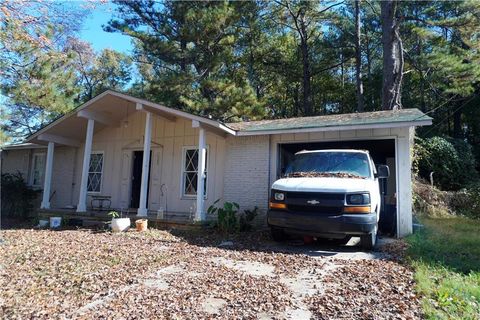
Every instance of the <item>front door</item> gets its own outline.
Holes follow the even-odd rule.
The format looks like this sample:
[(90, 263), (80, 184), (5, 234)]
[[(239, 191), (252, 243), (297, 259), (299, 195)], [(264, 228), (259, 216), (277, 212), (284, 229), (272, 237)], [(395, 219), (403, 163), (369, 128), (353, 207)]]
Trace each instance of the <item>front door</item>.
[[(141, 181), (142, 172), (143, 158), (143, 151), (133, 151), (133, 163), (132, 167), (131, 186), (130, 208), (138, 208), (140, 199)], [(147, 205), (148, 203), (148, 193), (149, 195), (148, 189), (150, 182), (150, 169), (149, 174), (147, 186)], [(151, 170), (151, 163), (152, 155), (150, 151), (150, 162), (149, 166)]]

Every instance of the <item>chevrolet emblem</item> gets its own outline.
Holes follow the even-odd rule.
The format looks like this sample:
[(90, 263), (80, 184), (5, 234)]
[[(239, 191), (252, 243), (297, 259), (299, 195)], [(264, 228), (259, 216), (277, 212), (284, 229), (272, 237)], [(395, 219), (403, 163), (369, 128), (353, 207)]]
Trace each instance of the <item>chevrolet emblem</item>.
[(310, 200), (306, 202), (309, 204), (314, 205), (321, 203), (319, 201), (315, 200)]

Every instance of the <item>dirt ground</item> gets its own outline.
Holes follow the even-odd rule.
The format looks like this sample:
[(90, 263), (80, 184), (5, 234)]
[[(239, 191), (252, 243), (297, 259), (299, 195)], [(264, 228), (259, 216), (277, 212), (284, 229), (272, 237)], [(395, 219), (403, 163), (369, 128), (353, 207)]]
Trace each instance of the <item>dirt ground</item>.
[(331, 243), (304, 245), (295, 240), (280, 245), (272, 242), (266, 232), (245, 233), (225, 238), (209, 232), (171, 232), (152, 230), (143, 233), (131, 232), (120, 234), (87, 230), (67, 230), (59, 231), (21, 229), (1, 231), (0, 258), (0, 319), (46, 318), (95, 319), (204, 319), (208, 318), (239, 319), (414, 319), (421, 317), (418, 300), (413, 289), (412, 271), (397, 258), (400, 242), (390, 241), (376, 252), (364, 253), (354, 246), (339, 247)]

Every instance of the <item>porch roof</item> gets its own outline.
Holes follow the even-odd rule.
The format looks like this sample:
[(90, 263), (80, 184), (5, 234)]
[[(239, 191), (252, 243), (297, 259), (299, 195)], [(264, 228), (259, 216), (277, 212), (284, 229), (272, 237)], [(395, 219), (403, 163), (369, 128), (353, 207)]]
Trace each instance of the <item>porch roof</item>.
[(234, 130), (217, 121), (175, 109), (166, 107), (156, 103), (111, 90), (107, 90), (90, 100), (76, 108), (67, 114), (57, 119), (26, 138), (25, 142), (37, 144), (47, 144), (47, 140), (53, 140), (60, 144), (76, 146), (85, 139), (87, 118), (93, 118), (96, 120), (95, 129), (95, 133), (108, 126), (115, 126), (120, 125), (121, 121), (129, 115), (139, 110), (144, 110), (155, 114), (168, 120), (173, 121), (178, 117), (187, 119), (198, 122), (202, 126), (208, 129), (226, 134), (235, 134)]

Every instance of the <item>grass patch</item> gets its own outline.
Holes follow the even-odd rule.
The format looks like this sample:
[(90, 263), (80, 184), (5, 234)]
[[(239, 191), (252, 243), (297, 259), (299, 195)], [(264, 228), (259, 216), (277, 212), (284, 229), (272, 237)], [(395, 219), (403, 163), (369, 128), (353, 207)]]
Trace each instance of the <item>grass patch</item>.
[(426, 227), (408, 238), (409, 247), (407, 254), (415, 270), (415, 277), (418, 292), (422, 295), (422, 306), (426, 319), (480, 319), (480, 221), (465, 218), (455, 217), (454, 218), (432, 219), (423, 218), (421, 221)]

